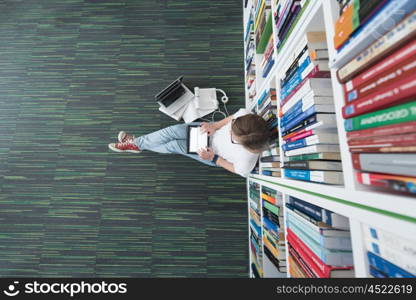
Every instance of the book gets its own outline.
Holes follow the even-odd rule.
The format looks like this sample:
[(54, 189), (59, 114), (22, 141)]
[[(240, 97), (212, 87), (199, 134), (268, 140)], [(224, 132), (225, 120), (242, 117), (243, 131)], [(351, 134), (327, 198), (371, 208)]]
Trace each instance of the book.
[(332, 171), (317, 171), (307, 170), (289, 169), (285, 168), (283, 173), (285, 177), (298, 180), (314, 182), (339, 185), (343, 184), (343, 179), (342, 172)]
[[(281, 130), (283, 136), (287, 134), (284, 133), (289, 133), (297, 130), (312, 124), (316, 123), (320, 123), (319, 127), (320, 129), (327, 128), (336, 128), (336, 119), (335, 114), (319, 113), (316, 112), (314, 107), (309, 108), (309, 109), (286, 124), (280, 126)], [(297, 128), (300, 126), (301, 128)], [(292, 131), (290, 130), (295, 129)]]
[(344, 118), (349, 118), (376, 110), (381, 109), (412, 97), (416, 94), (416, 75), (412, 74), (394, 83), (382, 88), (371, 94), (355, 101), (343, 107), (342, 112)]
[(381, 257), (369, 251), (367, 251), (367, 253), (369, 264), (380, 270), (386, 274), (390, 277), (397, 278), (415, 278), (416, 276), (410, 273), (395, 265)]
[(369, 68), (363, 71), (356, 76), (352, 78), (343, 85), (345, 92), (349, 92), (363, 85), (369, 81), (374, 80), (381, 75), (384, 74), (390, 70), (396, 69), (396, 66), (410, 59), (416, 55), (416, 40), (408, 43), (404, 46), (395, 51), (391, 54), (385, 58), (375, 64)]
[(316, 277), (323, 278), (349, 277), (353, 277), (354, 274), (352, 266), (338, 267), (325, 264), (310, 248), (289, 229), (288, 230), (287, 239), (290, 246), (294, 248), (298, 252), (300, 257), (304, 259), (307, 263), (309, 267), (314, 273)]
[(261, 173), (262, 171), (262, 175), (276, 177), (281, 177), (281, 172), (279, 171), (274, 171), (262, 170)]
[(285, 152), (286, 156), (293, 156), (303, 154), (317, 153), (324, 152), (338, 152), (339, 154), (340, 150), (339, 145), (335, 144), (331, 145), (332, 144), (322, 144), (318, 145), (314, 145), (308, 146), (302, 148), (291, 150)]
[(408, 256), (398, 251), (391, 248), (389, 244), (382, 244), (378, 241), (373, 239), (365, 239), (364, 242), (367, 251), (372, 252), (377, 255), (396, 265), (406, 271), (416, 276), (416, 262), (414, 257)]
[(297, 16), (300, 14), (301, 8), (300, 4), (299, 2), (295, 2), (288, 19), (287, 18), (287, 22), (283, 25), (282, 30), (278, 32), (277, 36), (278, 36), (277, 42), (276, 44), (277, 48), (280, 48), (280, 46), (288, 35), (288, 34), (296, 20), (297, 20)]
[(341, 157), (339, 152), (322, 152), (320, 153), (304, 154), (287, 157), (287, 161), (301, 161), (320, 160), (341, 160)]
[(262, 167), (264, 167), (269, 168), (267, 167), (276, 168), (280, 168), (280, 162), (273, 162), (265, 163), (267, 162), (262, 162)]
[(303, 139), (314, 135), (331, 134), (337, 135), (337, 130), (334, 128), (322, 129), (316, 128), (318, 129), (312, 129), (306, 130), (304, 129), (294, 132), (293, 133), (283, 137), (283, 143), (288, 143)]
[(262, 162), (280, 162), (280, 156), (278, 155), (275, 155), (271, 156), (261, 157), (260, 160)]
[(411, 121), (414, 121), (416, 117), (416, 101), (408, 102), (407, 103), (395, 106), (385, 109), (361, 115), (348, 119), (344, 121), (345, 131), (351, 131), (365, 129), (394, 124)]
[(369, 239), (370, 240), (375, 241), (379, 244), (388, 246), (389, 248), (401, 253), (405, 256), (410, 257), (414, 261), (416, 257), (416, 246), (414, 238), (410, 239), (407, 237), (403, 237), (398, 235), (381, 229), (372, 225), (362, 223), (362, 228), (363, 234), (365, 239)]
[[(364, 32), (358, 40), (358, 38), (348, 45), (343, 51), (348, 52), (347, 48), (355, 50), (348, 53), (353, 59), (338, 69), (337, 74), (339, 82), (344, 83), (356, 75), (361, 71), (370, 66), (409, 40), (416, 34), (416, 11), (413, 11), (388, 32), (378, 39), (377, 40), (377, 35), (365, 35)], [(388, 31), (388, 28), (384, 27), (381, 31), (377, 31), (377, 27), (382, 27), (384, 23), (379, 24), (371, 29), (380, 34)], [(400, 18), (403, 14), (399, 14), (390, 20), (390, 24), (394, 24), (393, 22)], [(394, 2), (401, 2), (399, 1), (391, 1), (390, 5), (394, 6)], [(363, 41), (366, 40), (366, 42), (360, 45), (360, 41)], [(389, 13), (394, 14), (395, 9)], [(407, 5), (410, 1), (405, 1)]]
[(288, 151), (313, 145), (320, 144), (338, 144), (338, 135), (334, 133), (333, 134), (329, 133), (328, 134), (324, 134), (314, 135), (307, 137), (306, 138), (291, 142), (287, 142), (281, 146), (284, 151)]
[(264, 29), (261, 34), (261, 36), (258, 43), (256, 43), (257, 47), (256, 50), (257, 54), (263, 54), (266, 47), (270, 37), (272, 33), (272, 15), (269, 11), (267, 18)]
[(309, 170), (325, 170), (342, 171), (342, 166), (341, 162), (337, 161), (312, 160), (308, 161), (293, 161), (285, 162), (282, 168), (294, 169)]
[(394, 135), (399, 134), (412, 133), (416, 133), (416, 121), (410, 122), (400, 123), (396, 124), (367, 129), (347, 132), (347, 140), (358, 140), (371, 138), (376, 137)]
[(385, 173), (396, 175), (408, 176), (412, 176), (416, 177), (416, 153), (396, 153), (392, 154), (366, 153), (352, 153), (352, 161), (354, 169), (368, 172)]
[[(282, 115), (280, 120), (282, 124), (286, 124), (312, 107), (314, 107), (315, 112), (324, 113), (335, 113), (335, 109), (333, 103), (323, 104), (319, 104), (319, 100), (323, 99), (318, 97), (318, 101), (313, 101), (316, 100), (312, 98), (311, 100), (307, 100), (307, 102), (306, 102), (302, 100), (295, 105), (288, 111)], [(332, 99), (330, 98), (324, 98), (325, 100), (323, 101), (332, 101)]]
[(406, 77), (416, 70), (416, 55), (398, 65), (393, 68), (383, 73), (371, 80), (361, 85), (356, 88), (345, 93), (346, 104), (365, 97), (373, 92), (378, 91), (378, 89), (383, 89), (385, 85), (393, 84), (402, 79)]
[(349, 140), (348, 144), (351, 150), (358, 148), (371, 148), (373, 147), (378, 149), (386, 147), (408, 146), (412, 146), (416, 145), (416, 133), (408, 133), (406, 134), (401, 134), (397, 135), (380, 137), (380, 136), (376, 137), (372, 137), (367, 139), (363, 139)]
[(412, 177), (393, 175), (377, 173), (357, 172), (355, 177), (360, 184), (369, 185), (379, 188), (382, 188), (386, 190), (404, 193), (412, 194), (416, 194), (416, 178)]
[(266, 78), (273, 66), (275, 61), (274, 58), (270, 58), (270, 59), (265, 66), (262, 73), (262, 77), (265, 78)]
[[(328, 245), (324, 247), (331, 249), (340, 249), (351, 250), (350, 232), (349, 229), (340, 229), (334, 228), (324, 222), (311, 222), (301, 214), (294, 211), (296, 207), (290, 203), (286, 203), (287, 211), (286, 209), (287, 217), (286, 221), (290, 221), (302, 231), (319, 243), (323, 246), (323, 243), (328, 242)], [(332, 242), (334, 245), (330, 245)]]
[(302, 249), (306, 250), (307, 247), (313, 253), (321, 260), (323, 264), (330, 266), (346, 266), (351, 267), (353, 264), (352, 253), (351, 251), (335, 250), (330, 250), (322, 247), (312, 239), (301, 231), (294, 227), (289, 226), (287, 229), (287, 239), (290, 244), (290, 238), (296, 236), (299, 245), (306, 245)]
[(289, 202), (293, 207), (293, 208), (298, 210), (311, 217), (318, 222), (323, 222), (336, 229), (349, 230), (349, 219), (345, 217), (335, 213), (329, 210), (325, 209), (303, 200), (296, 198), (292, 196), (289, 196)]

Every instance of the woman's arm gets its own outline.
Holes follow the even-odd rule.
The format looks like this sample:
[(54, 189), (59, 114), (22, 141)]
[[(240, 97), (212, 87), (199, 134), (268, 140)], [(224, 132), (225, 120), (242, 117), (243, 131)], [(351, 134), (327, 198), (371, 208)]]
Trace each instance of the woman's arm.
[(227, 117), (222, 120), (215, 122), (213, 125), (215, 128), (217, 130), (221, 128), (227, 124), (232, 120), (233, 116), (234, 115), (231, 115)]
[(216, 164), (221, 167), (222, 167), (227, 170), (233, 173), (235, 173), (234, 164), (229, 162), (221, 157), (219, 157)]
[[(204, 160), (207, 160), (212, 161), (215, 155), (215, 154), (211, 148), (206, 148), (208, 149), (200, 149), (198, 152), (199, 157)], [(235, 173), (234, 165), (223, 158), (219, 156), (216, 162), (217, 165), (233, 173)]]
[(212, 123), (207, 123), (205, 122), (201, 123), (201, 128), (202, 132), (207, 132), (209, 136), (213, 135), (215, 132), (224, 126), (229, 122), (232, 120), (233, 116), (232, 115), (228, 117), (220, 121), (219, 121)]

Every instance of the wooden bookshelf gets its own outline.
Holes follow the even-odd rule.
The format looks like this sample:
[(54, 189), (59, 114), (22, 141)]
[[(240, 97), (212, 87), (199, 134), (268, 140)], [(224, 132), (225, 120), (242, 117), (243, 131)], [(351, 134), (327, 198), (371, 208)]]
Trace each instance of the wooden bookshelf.
[[(285, 200), (288, 195), (296, 197), (322, 207), (349, 218), (355, 274), (356, 277), (369, 277), (366, 252), (363, 242), (363, 235), (360, 224), (368, 224), (401, 236), (416, 237), (416, 198), (411, 196), (404, 196), (377, 190), (370, 187), (358, 184), (355, 179), (355, 172), (352, 166), (351, 156), (348, 148), (344, 126), (344, 120), (341, 114), (344, 94), (336, 76), (336, 69), (332, 68), (331, 73), (331, 79), (334, 96), (334, 100), (341, 156), (344, 185), (329, 185), (299, 181), (285, 178), (283, 173), (281, 178), (259, 175), (250, 175), (247, 181), (247, 185), (252, 182), (275, 189), (283, 194)], [(246, 94), (246, 108), (251, 111), (256, 110), (257, 101), (264, 90), (270, 88), (275, 88), (279, 96), (279, 80), (281, 76), (283, 65), (307, 31), (322, 31), (326, 32), (329, 56), (329, 61), (333, 62), (332, 66), (340, 66), (335, 61), (344, 60), (348, 56), (345, 52), (341, 55), (336, 53), (333, 42), (334, 30), (334, 24), (339, 14), (339, 7), (337, 1), (315, 0), (307, 0), (305, 6), (305, 10), (297, 22), (292, 32), (285, 42), (283, 48), (278, 51), (274, 42), (275, 64), (266, 78), (257, 78), (261, 71), (256, 69), (256, 82), (257, 94), (253, 101), (249, 101)], [(244, 29), (248, 18), (250, 8), (259, 0), (248, 0), (248, 4), (244, 11)], [(272, 13), (275, 9), (275, 0), (271, 0)], [(284, 157), (284, 153), (280, 147), (280, 158)], [(273, 22), (273, 36), (275, 36), (275, 22)], [(262, 58), (258, 55), (257, 62)], [(268, 267), (271, 262), (267, 262)], [(282, 141), (280, 137), (280, 145)]]

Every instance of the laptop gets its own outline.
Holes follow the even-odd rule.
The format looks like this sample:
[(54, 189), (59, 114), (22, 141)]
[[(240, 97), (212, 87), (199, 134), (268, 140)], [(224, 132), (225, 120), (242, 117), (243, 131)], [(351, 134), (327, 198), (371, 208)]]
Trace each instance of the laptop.
[(179, 78), (174, 81), (170, 84), (164, 89), (155, 96), (155, 99), (162, 108), (163, 106), (163, 112), (167, 114), (172, 115), (179, 110), (185, 106), (194, 99), (194, 95), (182, 82), (184, 76), (180, 76)]

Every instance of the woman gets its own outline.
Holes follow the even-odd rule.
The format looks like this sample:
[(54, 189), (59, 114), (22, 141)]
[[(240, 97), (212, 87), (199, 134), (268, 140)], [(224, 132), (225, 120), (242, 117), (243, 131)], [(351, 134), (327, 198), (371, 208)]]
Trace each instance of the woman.
[(250, 173), (255, 166), (260, 153), (267, 147), (270, 135), (267, 125), (264, 119), (257, 115), (248, 113), (245, 109), (240, 109), (237, 113), (215, 123), (201, 123), (201, 130), (211, 136), (211, 146), (206, 149), (201, 149), (197, 155), (187, 153), (187, 126), (190, 124), (182, 124), (174, 125), (140, 137), (135, 138), (134, 136), (121, 131), (118, 136), (119, 143), (108, 144), (110, 149), (117, 152), (128, 152), (139, 153), (143, 150), (148, 150), (161, 153), (172, 153), (184, 155), (190, 157), (208, 165), (222, 167), (227, 170), (245, 177)]

